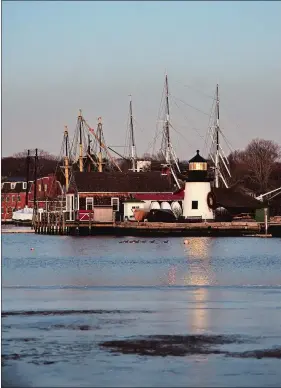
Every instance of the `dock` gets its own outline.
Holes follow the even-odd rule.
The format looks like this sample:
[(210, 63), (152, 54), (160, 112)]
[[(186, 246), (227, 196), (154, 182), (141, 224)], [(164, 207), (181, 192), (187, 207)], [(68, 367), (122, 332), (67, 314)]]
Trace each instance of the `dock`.
[(68, 221), (53, 223), (43, 223), (39, 221), (34, 225), (35, 233), (40, 234), (67, 235), (79, 235), (83, 236), (90, 235), (102, 235), (125, 236), (147, 236), (151, 237), (156, 236), (230, 236), (239, 236), (261, 234), (261, 224), (257, 222), (201, 222), (179, 223), (147, 222), (120, 222), (100, 223), (72, 221)]
[(9, 233), (14, 234), (31, 233), (35, 233), (35, 230), (30, 228), (2, 228), (1, 230), (2, 234), (7, 234)]

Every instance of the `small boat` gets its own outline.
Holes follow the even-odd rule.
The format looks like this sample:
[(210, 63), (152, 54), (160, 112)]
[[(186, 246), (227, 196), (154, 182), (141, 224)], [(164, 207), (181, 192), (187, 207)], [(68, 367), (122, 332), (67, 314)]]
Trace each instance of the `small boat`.
[(136, 209), (134, 212), (134, 217), (136, 221), (141, 222), (146, 218), (149, 212), (146, 211), (141, 209)]
[(17, 224), (27, 225), (31, 225), (32, 224), (33, 214), (33, 208), (30, 208), (26, 206), (23, 209), (17, 210), (13, 212), (12, 217), (12, 221)]

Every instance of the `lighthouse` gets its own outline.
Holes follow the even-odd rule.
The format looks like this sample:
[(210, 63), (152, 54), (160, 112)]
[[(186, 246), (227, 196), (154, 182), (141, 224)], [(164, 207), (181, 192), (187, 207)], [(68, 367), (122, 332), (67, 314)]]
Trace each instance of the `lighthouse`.
[(186, 179), (185, 186), (183, 206), (183, 214), (184, 218), (189, 219), (187, 218), (194, 219), (199, 218), (203, 220), (213, 220), (214, 218), (213, 210), (208, 206), (208, 203), (211, 207), (212, 198), (210, 178), (209, 180), (207, 176), (208, 168), (207, 161), (199, 154), (199, 150), (197, 150), (197, 154), (189, 161), (189, 167), (188, 178)]

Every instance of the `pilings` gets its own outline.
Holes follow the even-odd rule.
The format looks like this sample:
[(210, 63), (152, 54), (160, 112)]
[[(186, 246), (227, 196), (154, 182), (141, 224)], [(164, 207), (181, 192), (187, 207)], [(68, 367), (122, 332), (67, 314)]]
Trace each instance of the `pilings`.
[(35, 221), (34, 225), (35, 233), (39, 234), (60, 235), (65, 235), (69, 234), (70, 230), (69, 226), (66, 223), (65, 217), (65, 213), (48, 213), (44, 214), (38, 214)]
[(82, 236), (95, 235), (136, 236), (226, 236), (241, 236), (259, 234), (261, 233), (261, 224), (254, 222), (209, 222), (187, 223), (173, 223), (127, 222), (95, 223), (91, 218), (86, 221), (70, 221), (65, 218), (66, 213), (49, 213), (37, 218), (35, 225), (35, 233), (41, 234), (62, 235)]

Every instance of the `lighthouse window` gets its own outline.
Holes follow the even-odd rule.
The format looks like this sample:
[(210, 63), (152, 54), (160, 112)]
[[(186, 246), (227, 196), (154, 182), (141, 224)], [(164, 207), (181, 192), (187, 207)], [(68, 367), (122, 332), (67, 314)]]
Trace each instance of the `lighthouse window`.
[(198, 209), (198, 201), (192, 201), (192, 208), (193, 210)]

